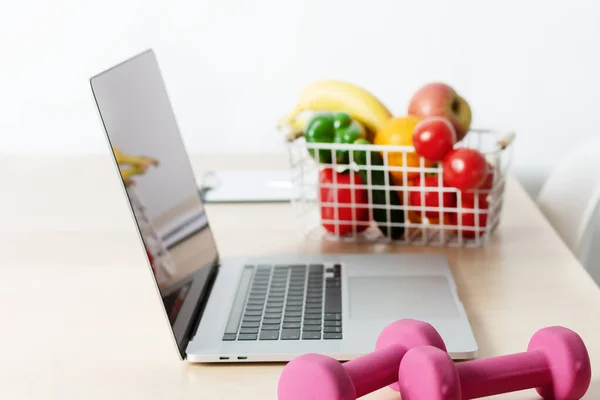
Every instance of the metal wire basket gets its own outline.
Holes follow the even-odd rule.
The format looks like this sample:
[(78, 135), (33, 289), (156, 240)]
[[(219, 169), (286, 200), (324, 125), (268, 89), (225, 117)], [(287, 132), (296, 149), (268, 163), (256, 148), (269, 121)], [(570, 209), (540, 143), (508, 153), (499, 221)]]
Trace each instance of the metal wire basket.
[[(472, 129), (456, 147), (469, 147), (481, 151), (492, 168), (488, 183), (484, 188), (467, 192), (443, 185), (441, 163), (427, 167), (424, 158), (416, 156), (413, 146), (397, 146), (309, 143), (302, 138), (289, 143), (288, 150), (292, 187), (292, 205), (302, 235), (311, 238), (351, 241), (381, 242), (420, 245), (478, 247), (486, 242), (499, 224), (502, 211), (506, 172), (511, 162), (514, 134), (484, 129)], [(336, 162), (336, 152), (347, 152), (349, 163), (340, 164)], [(437, 196), (437, 204), (427, 205), (426, 196)], [(427, 179), (436, 186), (426, 186), (423, 182)], [(358, 162), (357, 157), (362, 154), (367, 155)]]

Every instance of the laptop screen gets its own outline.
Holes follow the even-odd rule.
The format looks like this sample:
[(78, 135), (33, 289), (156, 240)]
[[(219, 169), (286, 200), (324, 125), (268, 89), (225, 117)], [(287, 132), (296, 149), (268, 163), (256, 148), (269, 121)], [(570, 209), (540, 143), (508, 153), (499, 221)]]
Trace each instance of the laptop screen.
[(162, 298), (180, 352), (183, 357), (191, 328), (190, 323), (198, 313), (218, 257), (215, 242), (207, 222), (195, 178), (189, 161), (154, 53), (148, 50), (92, 78), (91, 86), (116, 164), (135, 219), (140, 236)]

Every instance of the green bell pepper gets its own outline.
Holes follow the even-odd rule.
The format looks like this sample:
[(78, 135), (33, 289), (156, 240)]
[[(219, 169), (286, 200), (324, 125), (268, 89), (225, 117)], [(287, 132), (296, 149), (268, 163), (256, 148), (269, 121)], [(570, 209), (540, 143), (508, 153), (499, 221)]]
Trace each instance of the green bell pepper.
[[(361, 123), (351, 118), (349, 114), (342, 112), (317, 112), (309, 121), (306, 126), (304, 135), (307, 143), (353, 144), (357, 139), (366, 138), (366, 130)], [(334, 156), (337, 164), (349, 164), (349, 150), (309, 149), (310, 155), (316, 160), (321, 163), (331, 163)]]

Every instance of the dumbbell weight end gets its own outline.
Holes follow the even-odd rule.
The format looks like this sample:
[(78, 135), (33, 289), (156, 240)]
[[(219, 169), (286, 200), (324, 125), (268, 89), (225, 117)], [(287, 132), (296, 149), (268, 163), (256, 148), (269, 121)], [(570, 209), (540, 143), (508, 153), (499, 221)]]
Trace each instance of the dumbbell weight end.
[(585, 345), (579, 335), (569, 329), (559, 326), (540, 329), (530, 340), (527, 352), (455, 364), (448, 354), (432, 346), (417, 347), (408, 351), (402, 361), (399, 370), (399, 384), (402, 397), (411, 400), (461, 400), (477, 398), (533, 388), (545, 399), (562, 400), (576, 400), (582, 398), (587, 391), (591, 382), (591, 368), (589, 356)]
[(397, 372), (402, 358), (410, 348), (428, 345), (441, 349), (445, 352), (446, 348), (442, 338), (432, 325), (424, 322), (410, 319), (406, 319), (390, 323), (383, 330), (379, 336), (374, 351), (343, 363), (326, 356), (312, 353), (302, 355), (290, 361), (284, 368), (280, 376), (278, 384), (278, 400), (353, 400), (386, 386), (396, 385), (398, 378)]
[(546, 363), (545, 355), (538, 351), (534, 351), (472, 361), (454, 364), (460, 378), (462, 399), (475, 399), (501, 393), (518, 391), (534, 387), (541, 387), (552, 381), (552, 377)]
[(408, 347), (398, 344), (391, 344), (384, 348), (343, 363), (329, 357), (317, 354), (307, 354), (292, 360), (284, 370), (280, 379), (279, 399), (320, 399), (324, 400), (339, 399), (356, 399), (379, 389), (397, 382), (398, 377), (397, 373), (402, 357), (406, 354)]

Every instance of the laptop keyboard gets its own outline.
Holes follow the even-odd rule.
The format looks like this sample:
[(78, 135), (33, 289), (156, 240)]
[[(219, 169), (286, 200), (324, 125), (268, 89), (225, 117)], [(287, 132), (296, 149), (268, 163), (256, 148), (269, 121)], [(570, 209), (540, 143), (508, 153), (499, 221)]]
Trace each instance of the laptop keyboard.
[(289, 340), (299, 340), (342, 339), (341, 276), (341, 264), (329, 267), (319, 264), (313, 265), (270, 265), (246, 266), (242, 278), (240, 287), (228, 320), (223, 339), (224, 341)]

